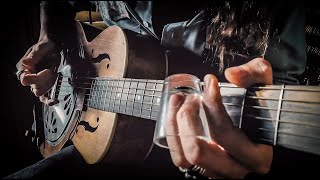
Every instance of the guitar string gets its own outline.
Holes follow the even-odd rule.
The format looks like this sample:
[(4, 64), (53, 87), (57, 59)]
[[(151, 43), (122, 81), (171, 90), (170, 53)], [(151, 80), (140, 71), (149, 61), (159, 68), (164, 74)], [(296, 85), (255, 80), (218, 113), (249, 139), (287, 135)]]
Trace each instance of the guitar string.
[[(138, 117), (145, 118), (149, 118), (155, 120), (158, 118), (153, 116), (151, 111), (154, 109), (150, 108), (142, 108), (140, 107), (138, 108), (139, 112), (142, 112), (142, 110), (148, 110), (150, 111), (150, 115), (146, 115), (141, 113), (135, 113), (134, 111), (135, 107), (133, 106), (131, 110), (133, 111), (129, 111), (129, 112), (125, 110), (126, 113), (124, 113), (122, 114), (132, 115)], [(121, 112), (120, 108), (120, 104), (118, 109), (112, 108), (113, 107), (117, 106), (117, 104), (113, 103), (111, 103), (112, 105), (111, 109), (110, 106), (108, 108), (96, 107), (92, 107), (95, 109), (103, 110), (107, 110), (110, 112), (119, 113), (123, 113)], [(313, 128), (320, 128), (320, 126), (316, 125), (312, 125), (304, 123), (290, 122), (281, 120), (281, 123), (284, 124), (289, 124), (302, 125), (307, 127), (308, 128), (312, 127)], [(316, 137), (303, 135), (299, 134), (294, 134), (286, 132), (280, 131), (282, 130), (277, 130), (278, 132), (278, 136), (282, 134), (295, 135), (293, 136), (303, 137), (307, 137), (320, 140), (320, 137)], [(277, 131), (272, 128), (258, 128), (261, 131), (274, 132)], [(277, 120), (275, 119), (259, 119), (261, 120), (265, 120), (270, 121), (272, 122)], [(236, 127), (238, 125), (234, 122), (233, 122)], [(130, 102), (134, 103), (134, 101), (127, 101)], [(153, 111), (157, 111), (159, 110), (155, 110)], [(263, 118), (265, 117), (261, 117), (259, 118)], [(151, 102), (150, 105), (152, 105)], [(255, 117), (258, 118), (258, 117), (259, 116)], [(127, 106), (126, 107), (127, 109)]]
[[(86, 96), (89, 96), (89, 98), (87, 99), (94, 98), (101, 100), (106, 100), (111, 99), (111, 96), (115, 95), (116, 96), (123, 96), (123, 94), (130, 95), (132, 95), (132, 98), (136, 98), (134, 97), (139, 96), (143, 97), (146, 96), (161, 98), (161, 96), (152, 94), (154, 95), (142, 93), (137, 93), (137, 90), (140, 88), (128, 88), (128, 92), (109, 92), (110, 97), (108, 97), (107, 96), (106, 91), (108, 90), (104, 90), (100, 91), (93, 90), (94, 93), (95, 91), (97, 92), (95, 93), (99, 95), (87, 94), (83, 94)], [(294, 111), (282, 108), (282, 109), (279, 110), (283, 111), (296, 113), (311, 114), (316, 115), (320, 115), (319, 113), (310, 112), (304, 111)], [(278, 108), (271, 108), (263, 106), (252, 105), (250, 107), (258, 109), (279, 111), (278, 110)], [(154, 89), (150, 89), (150, 90), (161, 93), (161, 91)], [(111, 87), (116, 88), (120, 88), (120, 86), (108, 86)], [(316, 102), (308, 102), (311, 103), (316, 104), (320, 104), (320, 103)], [(307, 102), (305, 101), (298, 101), (294, 100), (294, 102)], [(106, 97), (102, 97), (98, 94), (103, 94)], [(129, 92), (131, 90), (135, 90), (135, 93)], [(59, 90), (62, 92), (66, 92), (67, 94), (70, 92)], [(227, 96), (230, 97), (238, 97), (236, 96)], [(285, 99), (281, 100), (284, 101), (288, 101)], [(125, 100), (120, 98), (119, 98), (119, 100)], [(266, 100), (266, 98), (263, 98), (263, 100)], [(140, 89), (141, 90), (147, 90), (145, 89)], [(257, 99), (257, 97), (253, 97), (256, 99)], [(252, 98), (252, 96), (248, 97), (251, 98)], [(277, 100), (279, 99), (275, 99), (273, 100)], [(117, 99), (116, 97), (115, 100)]]
[[(134, 91), (141, 90), (148, 90), (158, 92), (163, 92), (156, 89), (137, 88), (131, 87), (125, 87), (128, 89), (128, 93), (120, 92), (116, 92), (121, 94), (121, 96), (124, 94), (130, 95), (130, 94), (134, 96), (133, 98), (137, 95), (143, 96), (147, 96), (156, 97), (160, 98), (160, 96), (155, 95), (145, 94), (129, 93), (130, 90), (136, 90)], [(116, 88), (124, 88), (123, 86), (119, 86), (109, 85), (115, 83), (117, 84), (116, 80), (109, 80), (107, 81), (112, 82), (108, 85), (104, 85), (103, 82), (100, 82), (99, 87), (99, 92), (96, 93), (106, 93), (106, 90), (100, 90), (101, 87), (109, 87), (109, 89)], [(252, 96), (247, 97), (250, 98), (258, 99), (271, 100), (279, 100), (277, 99), (272, 99), (263, 97)], [(88, 89), (90, 90), (92, 88), (73, 87), (75, 86), (67, 85), (59, 85), (59, 87), (72, 87), (78, 89)], [(277, 110), (279, 109), (272, 109), (261, 106), (246, 106), (249, 107), (258, 108), (268, 110)], [(97, 96), (87, 94), (85, 95), (89, 95), (89, 97), (97, 98), (101, 100), (103, 100), (102, 99), (99, 95)], [(124, 100), (120, 98), (115, 98), (111, 99), (111, 97), (109, 98), (103, 98), (103, 99), (110, 100)], [(161, 84), (162, 83), (152, 81), (154, 82), (152, 82), (145, 80), (145, 82), (154, 83), (153, 86), (157, 84)], [(290, 111), (289, 112), (298, 113), (311, 114), (309, 113), (311, 112), (302, 112)], [(227, 103), (229, 104), (223, 103), (226, 105), (241, 106), (239, 107), (243, 106), (238, 104), (233, 104)], [(302, 123), (304, 124), (299, 123), (301, 125), (311, 126), (313, 127), (317, 127), (319, 126), (314, 126), (307, 124)], [(133, 79), (122, 79), (119, 81), (123, 81), (130, 80), (131, 83)], [(130, 101), (128, 102), (137, 103), (141, 103), (139, 102), (135, 101)], [(293, 124), (297, 124), (297, 123), (291, 122), (287, 122)], [(319, 115), (318, 113), (310, 113), (312, 114)], [(86, 102), (91, 101), (90, 98), (86, 100), (88, 101)], [(146, 102), (140, 102), (142, 103), (140, 104), (146, 104)], [(306, 102), (304, 101), (294, 101), (297, 102)], [(310, 103), (314, 103), (319, 104), (316, 102), (308, 102)], [(141, 82), (141, 80), (137, 80), (136, 82)], [(148, 105), (157, 105), (151, 103)], [(285, 111), (285, 109), (280, 109), (280, 110)], [(230, 97), (236, 97), (234, 96), (227, 96)], [(90, 85), (92, 84), (90, 83), (86, 83)], [(230, 85), (226, 87), (230, 88)], [(284, 102), (287, 99), (283, 99)], [(151, 110), (149, 109), (143, 109), (146, 110)], [(256, 117), (259, 118), (264, 118), (262, 117)], [(125, 101), (128, 101), (127, 98)], [(111, 96), (112, 92), (110, 92)], [(138, 84), (135, 85), (138, 86)]]
[[(134, 104), (139, 104), (139, 105), (138, 109), (154, 111), (159, 111), (151, 108), (154, 106), (160, 106), (160, 104), (152, 103), (152, 99), (150, 99), (150, 102), (144, 102), (141, 98), (141, 101), (133, 100), (133, 101), (126, 99), (125, 100), (117, 97), (101, 98), (101, 96), (90, 96), (97, 99), (101, 101), (101, 100), (105, 99), (106, 101), (103, 103), (99, 103), (105, 105), (99, 109), (105, 109), (112, 110), (112, 109), (104, 107), (104, 106), (109, 105), (117, 106), (125, 106), (125, 108), (137, 109), (137, 106), (134, 106)], [(320, 126), (307, 124), (305, 123), (290, 122), (286, 122), (283, 120), (281, 120), (282, 122), (290, 124), (297, 124), (311, 127), (320, 128)], [(320, 115), (320, 114), (316, 113), (291, 111), (292, 110), (283, 109), (279, 109), (284, 112), (286, 112), (285, 111), (294, 113), (307, 114), (316, 115)], [(268, 121), (276, 121), (276, 119), (268, 119), (265, 117), (255, 116), (254, 118), (261, 120)], [(237, 106), (242, 107), (242, 105), (233, 103), (223, 103), (224, 105), (229, 106)], [(144, 105), (150, 105), (150, 108), (140, 108)], [(93, 101), (95, 100), (90, 99), (85, 99), (86, 102)], [(271, 110), (267, 108), (263, 108), (263, 106), (262, 106), (259, 108), (265, 110)], [(121, 101), (125, 101), (126, 103), (126, 105), (122, 105), (121, 102)], [(128, 107), (127, 102), (133, 103), (131, 104), (133, 105)], [(245, 105), (245, 107), (251, 107), (255, 108), (253, 106)], [(119, 100), (120, 103), (115, 103), (116, 100)], [(59, 94), (62, 96), (68, 95), (66, 94)], [(85, 106), (89, 105), (85, 103), (84, 103)], [(142, 94), (137, 94), (142, 96), (144, 95)], [(148, 95), (150, 96), (154, 96), (155, 95)], [(273, 110), (278, 110), (276, 109), (270, 109)], [(63, 99), (59, 99), (57, 100), (61, 100)], [(159, 97), (160, 96), (155, 96), (157, 97)], [(134, 99), (134, 98), (135, 97), (131, 98)], [(133, 94), (135, 93), (130, 93)]]
[[(312, 137), (303, 135), (299, 135), (286, 132), (282, 132), (281, 130), (278, 130), (279, 136), (282, 134), (288, 134), (300, 137), (306, 137), (315, 139), (319, 139), (319, 137)], [(303, 123), (291, 122), (286, 122), (282, 120), (283, 123), (294, 124), (307, 126), (311, 127), (320, 128), (320, 126), (307, 124)], [(273, 128), (267, 129), (265, 129), (259, 128), (260, 131), (270, 131), (274, 132), (275, 130), (271, 129)], [(102, 99), (113, 100), (122, 100), (117, 98), (111, 99), (111, 97), (109, 98), (104, 98)], [(124, 88), (121, 86), (110, 86), (109, 84), (109, 87), (114, 88)], [(136, 88), (128, 87), (128, 89), (135, 90), (135, 91), (139, 89), (140, 88)], [(159, 92), (163, 92), (156, 89), (148, 89), (150, 90)], [(230, 103), (226, 105), (231, 105), (240, 106), (242, 105), (236, 104), (230, 104)], [(105, 93), (106, 91), (107, 90), (101, 91), (99, 89), (99, 93)], [(128, 92), (127, 94), (140, 95), (136, 93), (130, 93)], [(268, 119), (268, 120), (273, 121), (277, 121), (274, 119)], [(260, 98), (258, 97), (250, 96), (252, 97), (250, 98)], [(137, 117), (141, 117), (143, 118), (142, 114), (141, 114)], [(92, 95), (88, 94), (86, 94), (92, 97), (93, 97)], [(90, 101), (92, 99), (87, 99), (87, 101)], [(133, 103), (137, 101), (129, 101)], [(133, 111), (131, 115), (135, 115)], [(150, 118), (154, 118), (156, 117), (152, 117), (150, 114)], [(147, 95), (149, 94), (139, 94), (142, 95)], [(319, 104), (315, 102), (310, 102), (310, 103), (314, 103)], [(258, 118), (265, 118), (263, 117), (255, 117)], [(144, 88), (140, 90), (147, 90)], [(150, 103), (150, 105), (156, 105), (151, 103)], [(272, 100), (278, 100), (276, 99), (269, 99)], [(112, 109), (112, 111), (115, 111), (115, 109)], [(270, 139), (269, 141), (275, 141)], [(230, 97), (235, 97), (233, 96), (227, 96)], [(156, 96), (154, 95), (149, 95), (151, 96)], [(103, 85), (102, 85), (103, 88), (105, 86)], [(82, 88), (78, 87), (76, 88), (80, 88), (80, 89)], [(122, 92), (120, 93), (122, 94), (124, 93)], [(145, 110), (149, 110), (151, 109), (147, 109)], [(267, 119), (263, 119), (263, 120), (267, 120)], [(115, 105), (114, 102), (113, 105)], [(73, 86), (68, 86), (71, 87)], [(101, 87), (101, 83), (100, 86)], [(91, 89), (90, 87), (89, 89)], [(121, 92), (117, 92), (119, 93)], [(100, 97), (99, 95), (98, 97)], [(159, 97), (158, 95), (157, 97)], [(128, 101), (127, 99), (126, 101)], [(302, 111), (301, 113), (303, 113)], [(260, 139), (262, 139), (261, 137)], [(142, 105), (142, 102), (141, 103)]]
[[(119, 88), (129, 90), (127, 91), (133, 90), (138, 91), (136, 90), (154, 91), (160, 93), (162, 93), (162, 90), (160, 90), (152, 88), (153, 89), (146, 88), (130, 87), (126, 87), (109, 85), (105, 86), (103, 85), (99, 85), (99, 88), (94, 88), (94, 89), (98, 89), (99, 92), (96, 93), (106, 93), (106, 91), (111, 89), (115, 90)], [(255, 96), (246, 96), (247, 99), (266, 100), (277, 101), (280, 99), (278, 98), (263, 97)], [(89, 90), (93, 89), (90, 87), (86, 88), (68, 85), (59, 85), (56, 87), (65, 88), (72, 88), (80, 90)], [(320, 104), (320, 102), (312, 101), (302, 101), (290, 99), (283, 98), (282, 101), (294, 102), (301, 103), (305, 103)], [(136, 95), (134, 94), (136, 93), (130, 93), (118, 91), (111, 91), (110, 93), (130, 94)], [(57, 90), (59, 91), (67, 93), (70, 93), (74, 90)], [(243, 97), (241, 96), (232, 95), (229, 95), (225, 96), (222, 97)], [(90, 94), (85, 94), (83, 95), (93, 96), (93, 95), (89, 93)], [(148, 96), (148, 94), (138, 94), (140, 95), (144, 95)], [(92, 90), (95, 91), (97, 90)], [(319, 96), (320, 98), (320, 93)], [(155, 96), (157, 95), (152, 95)], [(157, 96), (160, 97), (162, 96)]]
[[(290, 85), (286, 85), (284, 88), (279, 85), (267, 85), (265, 86), (254, 86), (246, 88), (247, 89), (257, 89), (264, 90), (262, 89), (273, 90), (282, 90), (301, 91), (320, 92), (320, 86), (308, 86)], [(77, 77), (72, 81), (75, 82), (76, 82), (77, 79), (88, 79), (100, 81), (105, 81), (109, 82), (122, 81), (142, 83), (151, 83), (164, 84), (164, 80), (157, 80), (139, 79), (123, 78), (119, 78), (101, 77)], [(219, 87), (222, 88), (229, 88), (244, 89), (236, 86), (230, 83), (220, 82), (219, 83)], [(62, 77), (71, 77), (69, 76), (59, 76)], [(70, 82), (68, 81), (63, 81), (63, 80), (60, 82)], [(91, 82), (86, 84), (90, 84), (91, 86)], [(202, 84), (203, 84), (203, 82), (199, 82)]]

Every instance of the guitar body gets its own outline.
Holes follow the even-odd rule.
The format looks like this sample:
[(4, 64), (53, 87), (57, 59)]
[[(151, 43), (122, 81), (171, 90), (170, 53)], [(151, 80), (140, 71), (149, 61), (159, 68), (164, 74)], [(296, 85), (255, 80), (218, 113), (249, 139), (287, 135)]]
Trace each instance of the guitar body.
[[(63, 147), (67, 140), (71, 139), (76, 148), (81, 154), (87, 163), (92, 164), (102, 161), (120, 163), (134, 163), (142, 161), (145, 159), (152, 147), (152, 141), (155, 122), (137, 117), (114, 113), (85, 107), (88, 102), (85, 100), (89, 92), (82, 89), (90, 88), (90, 81), (84, 81), (78, 86), (75, 81), (80, 76), (92, 77), (135, 78), (162, 79), (166, 78), (166, 63), (164, 55), (160, 47), (160, 43), (143, 37), (138, 37), (137, 33), (126, 32), (116, 26), (109, 27), (96, 36), (92, 41), (88, 42), (81, 24), (79, 22), (77, 29), (80, 43), (74, 46), (80, 46), (80, 51), (84, 56), (79, 58), (76, 53), (73, 55), (68, 55), (68, 59), (62, 58), (58, 72), (62, 75), (60, 83), (58, 81), (55, 86), (61, 86), (60, 91), (50, 95), (59, 98), (59, 104), (54, 107), (45, 106), (43, 116), (46, 134), (46, 139), (41, 147), (41, 152), (45, 158), (58, 151)], [(58, 106), (68, 118), (59, 118)], [(56, 128), (60, 135), (54, 135), (50, 129)], [(67, 94), (62, 92), (72, 92)], [(59, 129), (59, 119), (61, 124)]]

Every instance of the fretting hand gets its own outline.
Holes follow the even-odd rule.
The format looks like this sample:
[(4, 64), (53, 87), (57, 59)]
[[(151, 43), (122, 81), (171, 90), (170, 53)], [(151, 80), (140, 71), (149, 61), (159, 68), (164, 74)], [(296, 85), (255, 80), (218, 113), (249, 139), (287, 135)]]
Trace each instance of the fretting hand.
[[(174, 143), (169, 144), (170, 153), (174, 164), (181, 169), (189, 168), (195, 165), (201, 168), (201, 173), (210, 178), (243, 178), (250, 172), (254, 172), (263, 174), (268, 172), (271, 165), (273, 155), (272, 146), (255, 143), (248, 139), (246, 135), (239, 129), (233, 126), (233, 124), (223, 105), (216, 77), (212, 75), (206, 75), (204, 79), (205, 86), (203, 94), (203, 102), (209, 124), (210, 133), (214, 140), (209, 142), (196, 138), (192, 140), (186, 138), (182, 138)], [(246, 64), (239, 66), (230, 68), (225, 71), (225, 75), (228, 81), (240, 87), (248, 87), (256, 83), (272, 84), (272, 69), (270, 63), (261, 58), (256, 58)], [(177, 127), (170, 128), (178, 128), (180, 132), (192, 134), (192, 127), (190, 127), (192, 119), (199, 118), (194, 104), (190, 101), (185, 101), (182, 96), (176, 95), (172, 95), (169, 102), (169, 118), (176, 120)]]

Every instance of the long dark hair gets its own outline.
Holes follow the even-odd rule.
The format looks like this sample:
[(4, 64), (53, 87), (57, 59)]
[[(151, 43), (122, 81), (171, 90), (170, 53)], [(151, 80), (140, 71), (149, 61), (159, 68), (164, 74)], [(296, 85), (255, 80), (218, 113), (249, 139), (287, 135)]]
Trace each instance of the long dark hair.
[(205, 61), (210, 62), (212, 66), (218, 66), (221, 73), (232, 61), (238, 58), (247, 59), (260, 56), (260, 57), (264, 57), (270, 36), (274, 36), (275, 32), (274, 30), (271, 34), (272, 23), (271, 25), (272, 20), (270, 8), (264, 4), (252, 1), (224, 1), (219, 6), (212, 8), (207, 11), (207, 19), (208, 25), (207, 25)]

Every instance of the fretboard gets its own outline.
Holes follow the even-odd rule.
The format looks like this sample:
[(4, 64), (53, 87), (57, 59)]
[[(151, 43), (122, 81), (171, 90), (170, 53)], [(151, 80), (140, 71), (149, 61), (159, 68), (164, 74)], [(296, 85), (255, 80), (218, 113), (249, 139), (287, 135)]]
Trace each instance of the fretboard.
[[(320, 154), (320, 86), (309, 86), (273, 85), (258, 87), (254, 87), (247, 89), (240, 88), (228, 83), (219, 83), (222, 99), (227, 111), (231, 118), (235, 126), (243, 129), (249, 137), (257, 141), (286, 147), (297, 150)], [(160, 107), (161, 95), (163, 84), (163, 80), (150, 80), (121, 78), (117, 79), (111, 78), (95, 78), (92, 83), (88, 103), (88, 107), (105, 111), (119, 113), (153, 120), (157, 120)]]
[(163, 81), (161, 80), (152, 80), (132, 79), (120, 78), (122, 79), (102, 78), (97, 78), (93, 80), (91, 88), (90, 99), (88, 103), (88, 107), (110, 112), (120, 113), (123, 114), (130, 115), (147, 119), (156, 120), (159, 111)]

